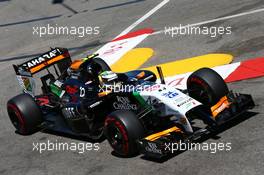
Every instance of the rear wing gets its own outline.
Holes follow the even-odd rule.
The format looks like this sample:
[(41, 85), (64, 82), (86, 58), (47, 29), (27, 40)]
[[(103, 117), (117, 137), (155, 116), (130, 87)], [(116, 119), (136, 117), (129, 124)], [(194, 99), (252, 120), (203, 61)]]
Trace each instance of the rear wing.
[(52, 66), (58, 78), (60, 76), (65, 72), (72, 62), (68, 51), (66, 48), (51, 48), (51, 50), (37, 57), (18, 65), (13, 65), (13, 67), (17, 76), (18, 81), (24, 92), (34, 96), (35, 88), (35, 83), (33, 77), (33, 75), (43, 70), (47, 70), (48, 74), (40, 78), (44, 87), (45, 88), (47, 80), (54, 79), (54, 75), (50, 74), (49, 68)]
[[(67, 66), (71, 63), (71, 59), (68, 50), (64, 48), (55, 48), (37, 57), (23, 63), (19, 65), (13, 65), (15, 71), (17, 75), (27, 74), (33, 75), (37, 73), (42, 70), (46, 69), (53, 65), (58, 64), (57, 65), (60, 72), (61, 74), (64, 68), (65, 70), (65, 66), (63, 65), (67, 65)], [(64, 64), (59, 64), (57, 63), (61, 63), (63, 60)]]

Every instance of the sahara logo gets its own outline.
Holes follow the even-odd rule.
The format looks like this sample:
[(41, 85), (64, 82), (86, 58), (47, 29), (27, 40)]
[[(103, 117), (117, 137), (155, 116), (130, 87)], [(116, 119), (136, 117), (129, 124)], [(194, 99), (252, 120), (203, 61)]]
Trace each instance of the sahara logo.
[(54, 49), (56, 50), (53, 50), (39, 57), (33, 59), (28, 62), (27, 61), (24, 65), (23, 63), (23, 67), (30, 68), (42, 63), (52, 58), (53, 58), (59, 54), (60, 54), (60, 51), (58, 49)]

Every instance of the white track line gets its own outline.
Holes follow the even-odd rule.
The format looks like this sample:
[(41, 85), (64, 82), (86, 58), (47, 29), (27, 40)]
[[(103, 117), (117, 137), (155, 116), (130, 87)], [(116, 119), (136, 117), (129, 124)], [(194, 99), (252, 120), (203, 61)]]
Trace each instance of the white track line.
[(131, 25), (122, 32), (115, 38), (117, 38), (128, 33), (134, 28), (142, 22), (152, 15), (162, 7), (170, 1), (171, 0), (163, 0), (163, 1), (147, 13)]
[[(201, 22), (187, 25), (181, 27), (184, 27), (182, 28), (186, 27), (190, 27), (202, 25), (211, 23), (225, 20), (234, 18), (248, 15), (256, 13), (263, 12), (264, 10), (264, 8), (260, 9), (254, 10), (253, 11), (245, 12), (233, 15), (222, 17), (214, 19)], [(152, 35), (164, 33), (165, 31), (165, 30), (161, 30), (161, 31), (154, 32)], [(169, 29), (166, 30), (167, 31), (169, 32), (170, 31), (176, 30), (172, 28), (172, 29), (167, 30)], [(175, 27), (177, 27), (176, 25)]]

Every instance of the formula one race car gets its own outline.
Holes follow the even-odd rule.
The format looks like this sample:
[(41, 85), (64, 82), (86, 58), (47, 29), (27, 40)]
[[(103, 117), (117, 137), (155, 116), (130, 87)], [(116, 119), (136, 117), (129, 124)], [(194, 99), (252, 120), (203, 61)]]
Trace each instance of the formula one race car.
[[(56, 48), (40, 56), (19, 65), (14, 65), (18, 80), (23, 89), (24, 93), (14, 97), (8, 101), (7, 108), (10, 119), (19, 134), (28, 135), (40, 130), (50, 130), (88, 138), (96, 140), (105, 136), (116, 153), (123, 156), (131, 156), (140, 152), (148, 156), (157, 157), (167, 156), (170, 152), (164, 148), (166, 143), (190, 142), (200, 137), (204, 134), (215, 130), (221, 125), (238, 116), (245, 111), (254, 107), (252, 96), (245, 94), (237, 94), (230, 91), (221, 76), (211, 69), (207, 68), (200, 69), (191, 74), (187, 81), (187, 90), (182, 90), (166, 85), (163, 77), (161, 68), (157, 66), (161, 83), (157, 83), (157, 77), (153, 72), (142, 70), (136, 70), (123, 73), (114, 73), (106, 63), (95, 54), (79, 60), (72, 61), (66, 48)], [(36, 95), (36, 83), (33, 79), (33, 75), (44, 70), (48, 73), (40, 78), (42, 85), (40, 95)], [(191, 124), (194, 119), (202, 120), (206, 127), (198, 129)]]

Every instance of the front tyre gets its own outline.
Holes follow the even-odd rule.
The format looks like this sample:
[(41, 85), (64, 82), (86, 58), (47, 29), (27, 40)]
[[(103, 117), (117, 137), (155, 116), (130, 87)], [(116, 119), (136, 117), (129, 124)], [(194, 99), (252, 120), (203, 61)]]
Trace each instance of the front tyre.
[(219, 74), (213, 70), (209, 68), (202, 68), (194, 72), (188, 77), (187, 84), (187, 90), (190, 96), (195, 99), (206, 105), (211, 106), (215, 105), (223, 96), (227, 95), (229, 91), (227, 86), (225, 82)]
[(26, 94), (21, 94), (14, 97), (7, 102), (7, 111), (10, 119), (12, 123), (17, 130), (18, 133), (23, 135), (27, 135), (32, 134), (38, 130), (38, 126), (43, 122), (42, 115), (42, 114), (38, 106), (34, 100), (30, 95)]
[(124, 156), (126, 157), (136, 155), (139, 151), (137, 146), (136, 141), (137, 140), (144, 137), (144, 129), (141, 123), (137, 117), (133, 112), (126, 110), (120, 110), (112, 113), (108, 116), (107, 117), (105, 121), (105, 135), (108, 141), (114, 150), (118, 155)]

